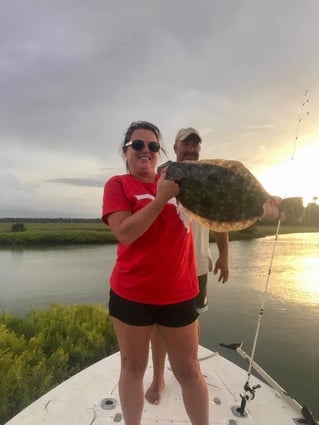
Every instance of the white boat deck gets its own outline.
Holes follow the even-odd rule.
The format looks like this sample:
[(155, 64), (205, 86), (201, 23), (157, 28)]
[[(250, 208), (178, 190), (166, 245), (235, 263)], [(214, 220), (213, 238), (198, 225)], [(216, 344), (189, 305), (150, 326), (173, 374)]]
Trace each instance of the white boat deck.
[[(124, 424), (118, 394), (118, 383), (120, 360), (119, 353), (115, 353), (91, 366), (58, 386), (33, 403), (9, 421), (6, 425), (102, 425), (118, 423)], [(248, 373), (218, 354), (204, 348), (200, 347), (201, 368), (208, 384), (210, 400), (210, 424), (221, 425), (297, 425), (302, 416), (297, 403), (287, 401), (285, 396), (282, 396), (256, 378), (251, 377), (250, 382), (252, 386), (259, 383), (262, 387), (257, 389), (255, 399), (247, 402), (245, 418), (236, 416), (236, 407), (240, 406), (243, 387)], [(166, 385), (160, 405), (151, 405), (145, 401), (142, 424), (157, 424), (161, 425), (184, 424), (190, 424), (183, 405), (180, 387), (167, 364), (165, 375)], [(145, 377), (145, 389), (150, 384), (152, 377), (152, 366), (150, 362)]]

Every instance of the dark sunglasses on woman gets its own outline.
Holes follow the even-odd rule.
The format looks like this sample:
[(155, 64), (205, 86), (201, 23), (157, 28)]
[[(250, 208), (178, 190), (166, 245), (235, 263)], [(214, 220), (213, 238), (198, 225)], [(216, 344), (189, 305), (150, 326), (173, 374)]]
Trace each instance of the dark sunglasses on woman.
[[(131, 146), (134, 150), (138, 151), (144, 149), (145, 145), (145, 142), (142, 140), (137, 139), (132, 141), (127, 142), (124, 146), (126, 147)], [(148, 141), (148, 147), (150, 151), (155, 153), (160, 151), (160, 145), (159, 143), (154, 141), (150, 141), (149, 143)]]

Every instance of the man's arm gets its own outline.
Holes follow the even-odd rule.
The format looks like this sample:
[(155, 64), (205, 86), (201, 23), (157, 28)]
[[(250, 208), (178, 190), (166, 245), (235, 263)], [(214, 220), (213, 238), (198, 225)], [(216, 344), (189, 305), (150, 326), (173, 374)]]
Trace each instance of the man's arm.
[(214, 232), (216, 242), (218, 249), (219, 255), (215, 264), (214, 273), (215, 274), (219, 273), (218, 281), (224, 283), (228, 280), (229, 274), (228, 260), (229, 250), (229, 243), (228, 232)]

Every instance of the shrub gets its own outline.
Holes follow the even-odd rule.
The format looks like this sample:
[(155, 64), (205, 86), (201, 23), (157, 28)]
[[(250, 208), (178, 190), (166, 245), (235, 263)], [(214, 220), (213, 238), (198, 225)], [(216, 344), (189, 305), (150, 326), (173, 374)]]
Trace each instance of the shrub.
[(12, 224), (11, 228), (11, 232), (19, 232), (27, 230), (25, 229), (25, 225), (22, 223), (16, 223)]
[(48, 310), (34, 310), (23, 318), (18, 318), (11, 315), (0, 315), (0, 424), (4, 423), (25, 407), (55, 386), (91, 364), (116, 351), (118, 346), (107, 310), (102, 306), (80, 305), (65, 306), (61, 305), (54, 305)]

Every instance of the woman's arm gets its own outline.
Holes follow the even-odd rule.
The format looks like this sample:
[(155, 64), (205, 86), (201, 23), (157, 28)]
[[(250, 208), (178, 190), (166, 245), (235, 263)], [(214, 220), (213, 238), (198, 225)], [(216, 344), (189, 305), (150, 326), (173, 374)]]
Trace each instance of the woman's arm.
[(176, 196), (179, 192), (179, 186), (173, 181), (165, 180), (165, 173), (163, 173), (158, 181), (156, 197), (144, 207), (133, 214), (127, 211), (117, 211), (108, 215), (108, 223), (112, 231), (120, 242), (127, 245), (133, 242), (145, 233), (160, 213), (168, 200)]

